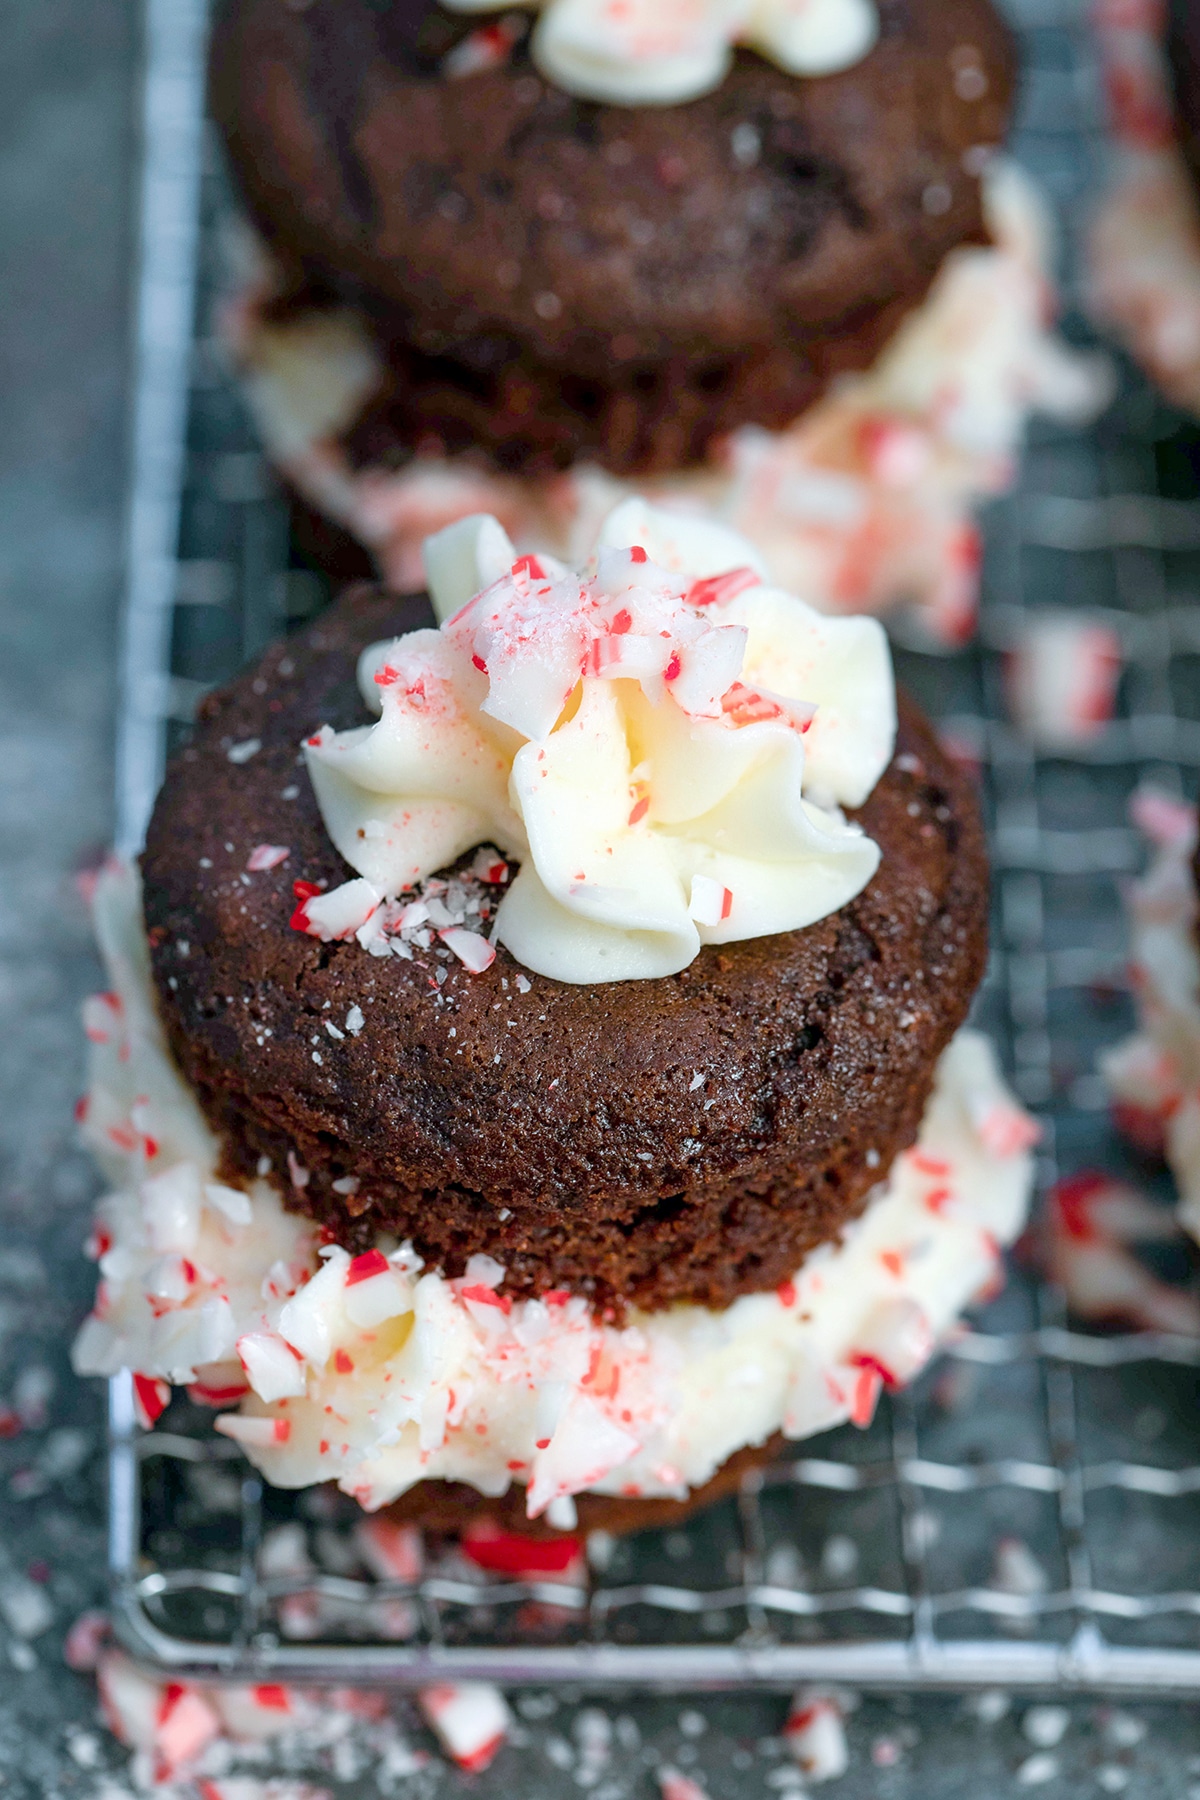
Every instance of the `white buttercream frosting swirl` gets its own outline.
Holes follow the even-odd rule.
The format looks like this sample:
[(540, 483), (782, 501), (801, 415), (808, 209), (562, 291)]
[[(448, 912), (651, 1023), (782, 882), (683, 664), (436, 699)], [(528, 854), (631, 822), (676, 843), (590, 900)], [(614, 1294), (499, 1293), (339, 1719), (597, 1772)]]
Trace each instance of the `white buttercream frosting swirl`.
[[(625, 105), (678, 103), (718, 88), (730, 69), (734, 44), (746, 44), (793, 75), (827, 75), (855, 65), (874, 47), (880, 29), (875, 0), (520, 0), (542, 12), (531, 46), (535, 62), (552, 83), (586, 99)], [(444, 0), (449, 9), (464, 13), (495, 12), (495, 0)]]
[(892, 758), (896, 723), (894, 679), (885, 634), (870, 618), (830, 619), (763, 581), (754, 549), (722, 527), (657, 511), (634, 499), (621, 506), (602, 529), (594, 574), (577, 575), (548, 557), (519, 558), (495, 519), (462, 520), (427, 544), (429, 586), (442, 626), (370, 648), (359, 663), (360, 686), (380, 721), (339, 734), (324, 726), (304, 746), (310, 774), (329, 836), (358, 876), (336, 935), (351, 936), (370, 911), (486, 840), (522, 864), (497, 913), (494, 936), (527, 968), (572, 983), (667, 976), (688, 965), (705, 945), (800, 929), (844, 906), (867, 885), (879, 863), (879, 848), (840, 809), (862, 805)]

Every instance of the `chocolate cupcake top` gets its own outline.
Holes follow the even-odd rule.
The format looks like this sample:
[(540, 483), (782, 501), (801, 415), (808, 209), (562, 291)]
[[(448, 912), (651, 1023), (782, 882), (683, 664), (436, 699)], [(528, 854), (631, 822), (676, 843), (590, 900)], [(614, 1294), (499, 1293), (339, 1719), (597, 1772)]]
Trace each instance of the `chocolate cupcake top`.
[[(499, 63), (467, 54), (481, 20), (425, 1), (316, 0), (300, 10), (273, 0), (225, 0), (214, 38), (213, 100), (251, 209), (272, 243), (301, 274), (378, 312), (385, 329), (425, 356), (448, 358), (483, 381), (516, 359), (606, 384), (615, 371), (700, 366), (719, 384), (726, 360), (849, 330), (885, 307), (919, 300), (950, 247), (984, 236), (977, 181), (983, 151), (1003, 134), (1014, 71), (1010, 40), (988, 0), (879, 0), (875, 47), (840, 73), (800, 80), (747, 47), (735, 50), (727, 77), (712, 91), (673, 107), (598, 105), (547, 81), (531, 56), (529, 36), (514, 35)], [(554, 0), (532, 34), (535, 46), (588, 6)], [(485, 15), (485, 28), (499, 31), (512, 13)]]
[(416, 897), (421, 920), (389, 919), (393, 944), (373, 945), (370, 920), (332, 915), (362, 878), (333, 845), (305, 773), (302, 743), (320, 723), (369, 738), (353, 667), (370, 645), (432, 620), (420, 607), (361, 592), (205, 706), (197, 736), (173, 766), (150, 829), (143, 867), (155, 974), (172, 1047), (240, 1168), (267, 1159), (292, 1206), (318, 1217), (348, 1246), (388, 1228), (452, 1271), (474, 1252), (495, 1256), (516, 1293), (568, 1287), (610, 1304), (662, 1305), (685, 1295), (715, 1305), (786, 1278), (812, 1246), (834, 1235), (916, 1131), (937, 1057), (963, 1018), (982, 967), (987, 889), (980, 830), (968, 791), (912, 710), (901, 712), (898, 756), (886, 769), (892, 733), (886, 722), (847, 834), (879, 848), (878, 868), (808, 927), (721, 943), (722, 907), (713, 908), (710, 942), (668, 978), (578, 983), (530, 972), (501, 945), (493, 956), (484, 936), (511, 865), (475, 851)]

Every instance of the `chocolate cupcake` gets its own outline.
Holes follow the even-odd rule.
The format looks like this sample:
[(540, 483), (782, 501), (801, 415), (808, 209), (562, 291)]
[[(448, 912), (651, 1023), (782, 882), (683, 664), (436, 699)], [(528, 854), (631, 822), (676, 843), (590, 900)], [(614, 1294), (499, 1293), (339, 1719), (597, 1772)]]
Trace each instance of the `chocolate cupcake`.
[(1200, 153), (1200, 9), (1190, 0), (1173, 0), (1168, 8), (1133, 9), (1106, 0), (1095, 10), (1109, 105), (1111, 140), (1109, 182), (1092, 227), (1089, 246), (1090, 308), (1099, 323), (1116, 334), (1169, 399), (1193, 412), (1200, 412), (1200, 201), (1197, 196)]
[(1003, 479), (1027, 404), (1083, 405), (1091, 383), (1043, 337), (1042, 227), (1036, 204), (1010, 170), (984, 171), (1010, 113), (1014, 60), (1009, 36), (987, 0), (821, 0), (820, 5), (684, 8), (672, 22), (634, 6), (617, 25), (599, 0), (551, 0), (538, 17), (422, 0), (380, 9), (364, 0), (320, 0), (296, 10), (272, 0), (231, 0), (217, 18), (212, 102), (270, 263), (231, 320), (264, 436), (299, 493), (378, 555), (392, 586), (421, 587), (420, 544), (431, 530), (473, 510), (496, 512), (522, 547), (582, 559), (624, 485), (713, 508), (760, 543), (776, 577), (831, 609), (918, 599), (944, 638), (969, 630), (975, 559), (968, 500)]
[(972, 1295), (990, 1282), (1027, 1202), (1029, 1124), (1003, 1091), (984, 1041), (960, 1031), (986, 952), (986, 864), (972, 795), (914, 708), (896, 705), (885, 639), (874, 620), (828, 620), (765, 582), (752, 549), (719, 528), (627, 503), (607, 523), (591, 574), (515, 553), (494, 519), (454, 526), (427, 548), (434, 606), (360, 590), (206, 704), (195, 736), (170, 769), (143, 854), (144, 918), (130, 874), (105, 878), (100, 915), (116, 991), (89, 1014), (95, 1061), (85, 1130), (117, 1181), (97, 1228), (105, 1289), (77, 1350), (83, 1368), (135, 1367), (151, 1411), (171, 1381), (242, 1407), (218, 1422), (282, 1485), (336, 1479), (370, 1507), (397, 1500), (438, 1526), (463, 1485), (560, 1529), (575, 1523), (625, 1527), (736, 1481), (746, 1458), (849, 1417), (868, 1421), (882, 1385), (911, 1378)]

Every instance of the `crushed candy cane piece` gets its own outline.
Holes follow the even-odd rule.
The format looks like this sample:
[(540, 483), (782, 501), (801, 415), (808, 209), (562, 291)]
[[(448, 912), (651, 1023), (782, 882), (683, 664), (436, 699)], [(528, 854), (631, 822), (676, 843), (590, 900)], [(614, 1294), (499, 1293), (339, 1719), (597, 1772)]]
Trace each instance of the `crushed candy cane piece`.
[(484, 973), (495, 962), (496, 952), (493, 946), (479, 934), (456, 927), (439, 930), (439, 937), (462, 963), (473, 973)]
[(661, 1794), (661, 1800), (709, 1800), (709, 1795), (699, 1782), (675, 1768), (668, 1766), (660, 1769), (656, 1774)]
[(355, 1527), (355, 1541), (360, 1557), (371, 1573), (381, 1580), (416, 1584), (421, 1579), (424, 1563), (423, 1540), (418, 1528), (379, 1516), (361, 1519)]
[(107, 1613), (94, 1609), (82, 1613), (70, 1627), (64, 1640), (63, 1655), (67, 1666), (78, 1672), (92, 1672), (97, 1669), (102, 1653), (111, 1633), (110, 1621)]
[(1008, 697), (1012, 713), (1024, 732), (1037, 744), (1050, 749), (1066, 749), (1092, 741), (1113, 717), (1118, 682), (1123, 662), (1123, 647), (1115, 630), (1080, 613), (1047, 611), (1026, 616), (1020, 639), (1007, 662)]
[(290, 857), (290, 847), (277, 845), (261, 844), (253, 849), (247, 861), (246, 867), (248, 872), (266, 872), (278, 867)]
[(164, 1380), (135, 1372), (133, 1380), (135, 1411), (139, 1425), (145, 1430), (151, 1430), (170, 1402), (171, 1386)]
[(733, 894), (729, 888), (708, 877), (697, 875), (692, 878), (689, 915), (699, 923), (711, 928), (718, 927), (730, 918), (733, 908)]
[(469, 1682), (454, 1684), (446, 1683), (422, 1690), (419, 1696), (421, 1709), (445, 1750), (458, 1767), (476, 1774), (488, 1767), (503, 1744), (510, 1730), (511, 1716), (500, 1690), (487, 1683)]
[(791, 1755), (811, 1782), (822, 1782), (840, 1778), (849, 1768), (849, 1754), (841, 1707), (832, 1696), (800, 1691), (793, 1700), (783, 1732), (784, 1740)]
[(358, 877), (327, 893), (316, 893), (302, 900), (292, 917), (292, 927), (326, 942), (350, 939), (377, 910), (383, 898), (382, 893), (369, 882)]
[(271, 1403), (283, 1398), (303, 1396), (308, 1388), (304, 1362), (283, 1338), (272, 1333), (247, 1333), (237, 1340), (237, 1352), (252, 1388), (261, 1400)]

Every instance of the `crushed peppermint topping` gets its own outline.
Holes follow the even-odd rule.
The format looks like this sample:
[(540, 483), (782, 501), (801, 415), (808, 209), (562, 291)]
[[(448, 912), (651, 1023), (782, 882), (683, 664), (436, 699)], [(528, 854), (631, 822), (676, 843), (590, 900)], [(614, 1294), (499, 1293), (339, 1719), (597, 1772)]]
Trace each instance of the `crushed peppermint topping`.
[(227, 760), (236, 765), (240, 766), (251, 760), (262, 748), (261, 740), (257, 738), (251, 738), (231, 745), (226, 752)]
[(277, 867), (287, 860), (291, 849), (287, 846), (260, 844), (252, 850), (246, 864), (246, 870), (252, 873), (268, 871)]
[[(323, 941), (356, 939), (373, 957), (393, 955), (411, 961), (414, 950), (429, 951), (437, 938), (473, 973), (485, 972), (495, 960), (495, 947), (482, 935), (495, 913), (494, 889), (509, 881), (509, 866), (499, 852), (486, 845), (477, 850), (470, 864), (451, 877), (430, 876), (392, 901), (382, 901), (373, 885), (360, 878), (324, 894), (312, 883), (297, 880), (293, 886), (298, 903), (290, 921), (293, 928)], [(347, 1015), (345, 1030), (356, 1036), (366, 1023), (361, 1008), (352, 1005)], [(527, 977), (517, 976), (519, 991), (531, 991)], [(343, 1034), (327, 1020), (325, 1028), (334, 1039)]]

